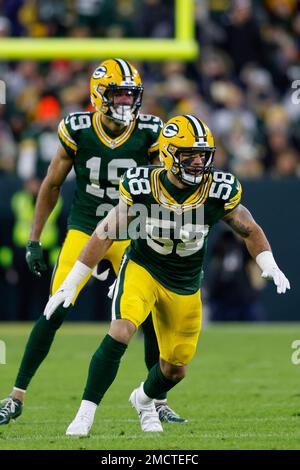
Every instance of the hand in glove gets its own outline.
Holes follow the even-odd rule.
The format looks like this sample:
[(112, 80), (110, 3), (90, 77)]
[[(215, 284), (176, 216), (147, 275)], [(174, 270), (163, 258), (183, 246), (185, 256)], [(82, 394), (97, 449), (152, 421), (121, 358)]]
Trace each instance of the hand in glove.
[(54, 294), (49, 299), (44, 311), (44, 316), (45, 314), (47, 320), (49, 320), (59, 305), (63, 304), (63, 308), (68, 308), (74, 300), (77, 290), (80, 285), (91, 273), (91, 268), (79, 261), (76, 261), (72, 269), (68, 275), (65, 280)]
[(274, 284), (276, 285), (278, 294), (285, 293), (290, 287), (290, 283), (284, 274), (279, 268), (276, 263), (272, 254), (270, 251), (265, 251), (256, 256), (256, 261), (260, 268), (261, 268), (262, 272), (261, 276), (265, 279), (269, 280), (273, 280)]
[(63, 307), (66, 308), (70, 306), (75, 296), (77, 290), (77, 286), (71, 286), (63, 283), (59, 289), (55, 293), (55, 294), (50, 297), (46, 306), (44, 310), (44, 315), (48, 321), (59, 306), (59, 305), (63, 304)]
[(26, 246), (26, 261), (30, 271), (34, 274), (40, 277), (41, 277), (42, 273), (42, 272), (47, 270), (47, 266), (45, 262), (42, 247), (39, 241), (33, 241), (29, 240)]

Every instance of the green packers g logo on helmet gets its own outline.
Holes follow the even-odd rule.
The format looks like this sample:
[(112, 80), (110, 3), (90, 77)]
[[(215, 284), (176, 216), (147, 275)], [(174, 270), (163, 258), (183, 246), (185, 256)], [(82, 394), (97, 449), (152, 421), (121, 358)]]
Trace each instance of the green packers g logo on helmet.
[(166, 127), (164, 127), (162, 132), (165, 137), (169, 138), (173, 137), (177, 135), (179, 131), (179, 129), (177, 125), (173, 123), (169, 123), (171, 124), (166, 125)]
[(107, 71), (106, 67), (102, 66), (100, 66), (96, 68), (94, 72), (92, 77), (95, 79), (98, 79), (104, 77)]

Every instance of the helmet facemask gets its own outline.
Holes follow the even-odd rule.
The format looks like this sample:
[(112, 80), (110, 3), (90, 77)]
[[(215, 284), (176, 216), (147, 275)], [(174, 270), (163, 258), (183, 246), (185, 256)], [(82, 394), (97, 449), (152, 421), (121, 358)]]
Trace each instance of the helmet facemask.
[[(125, 86), (109, 85), (104, 92), (102, 96), (103, 98), (103, 103), (101, 109), (102, 112), (108, 117), (119, 123), (123, 124), (127, 126), (138, 116), (138, 113), (141, 106), (143, 91), (143, 86), (133, 86), (129, 85)], [(120, 100), (120, 103), (116, 102), (120, 96), (125, 96), (133, 98), (132, 99), (131, 103), (129, 99), (125, 100)]]
[(180, 181), (186, 185), (199, 185), (204, 179), (205, 175), (208, 175), (212, 169), (213, 165), (213, 160), (215, 151), (215, 147), (201, 147), (199, 148), (187, 148), (177, 149), (174, 156), (174, 164), (171, 170)]

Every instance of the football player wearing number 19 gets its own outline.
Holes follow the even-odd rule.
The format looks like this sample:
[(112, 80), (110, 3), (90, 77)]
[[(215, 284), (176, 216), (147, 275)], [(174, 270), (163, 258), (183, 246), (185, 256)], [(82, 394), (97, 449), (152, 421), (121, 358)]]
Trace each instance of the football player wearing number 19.
[[(47, 267), (44, 262), (42, 248), (39, 242), (43, 228), (57, 201), (62, 184), (73, 166), (76, 174), (76, 190), (68, 220), (68, 231), (54, 271), (50, 292), (53, 295), (69, 273), (83, 247), (104, 215), (101, 211), (105, 203), (114, 206), (118, 203), (119, 193), (119, 177), (129, 168), (152, 163), (158, 156), (158, 138), (162, 125), (160, 118), (150, 115), (138, 114), (142, 101), (143, 87), (139, 73), (129, 62), (119, 59), (111, 59), (103, 62), (95, 69), (90, 81), (90, 93), (95, 112), (86, 112), (72, 113), (60, 122), (58, 129), (60, 143), (59, 148), (49, 167), (48, 173), (42, 184), (37, 201), (30, 239), (27, 246), (26, 260), (31, 271), (39, 277)], [(20, 416), (25, 393), (35, 373), (48, 354), (57, 330), (62, 324), (70, 308), (58, 307), (48, 322), (43, 315), (39, 318), (30, 335), (13, 389), (9, 397), (3, 400), (0, 410), (0, 424), (6, 424), (11, 420)], [(145, 361), (149, 370), (157, 362), (159, 355), (157, 343), (150, 315), (143, 327), (145, 340)], [(106, 254), (105, 258), (110, 261), (117, 275), (123, 253), (130, 241), (118, 241)], [(161, 419), (173, 422), (184, 422), (166, 403), (166, 394), (157, 396), (157, 405)], [(78, 295), (91, 276), (90, 272), (82, 281), (72, 302), (74, 304)]]
[[(194, 115), (173, 117), (164, 127), (159, 138), (160, 157), (165, 167), (144, 167), (128, 170), (120, 182), (120, 202), (96, 229), (64, 282), (49, 300), (44, 313), (49, 322), (59, 305), (63, 304), (66, 308), (73, 302), (79, 285), (111, 248), (117, 228), (122, 231), (135, 219), (133, 210), (135, 203), (147, 209), (145, 237), (132, 236), (131, 244), (126, 250), (115, 286), (112, 307), (112, 321), (108, 333), (93, 356), (82, 401), (77, 414), (67, 430), (67, 435), (87, 435), (92, 425), (96, 409), (107, 390), (115, 379), (121, 359), (131, 338), (151, 310), (160, 352), (160, 359), (149, 372), (144, 382), (132, 392), (129, 400), (138, 414), (142, 430), (148, 432), (159, 432), (163, 430), (154, 402), (155, 397), (170, 390), (185, 377), (187, 366), (195, 352), (201, 325), (201, 302), (199, 293), (202, 277), (202, 267), (207, 237), (212, 226), (220, 220), (224, 221), (239, 235), (243, 238), (249, 252), (262, 270), (262, 277), (273, 280), (280, 295), (290, 288), (289, 282), (276, 263), (266, 236), (247, 209), (240, 204), (241, 194), (241, 185), (233, 175), (212, 169), (215, 150), (213, 135), (207, 125)], [(189, 213), (189, 223), (177, 228), (178, 219), (175, 215)], [(155, 205), (163, 210), (160, 219), (152, 217)], [(196, 223), (199, 208), (204, 216), (202, 224)], [(166, 234), (165, 228), (170, 228), (170, 234)]]

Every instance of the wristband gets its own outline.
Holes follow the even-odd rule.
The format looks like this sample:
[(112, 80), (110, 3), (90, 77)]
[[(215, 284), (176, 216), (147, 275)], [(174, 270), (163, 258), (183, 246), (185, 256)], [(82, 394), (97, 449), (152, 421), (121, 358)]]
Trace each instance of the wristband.
[(76, 286), (78, 286), (86, 277), (92, 270), (92, 269), (83, 263), (79, 261), (76, 261), (72, 269), (66, 278), (64, 282), (64, 284), (70, 284)]

